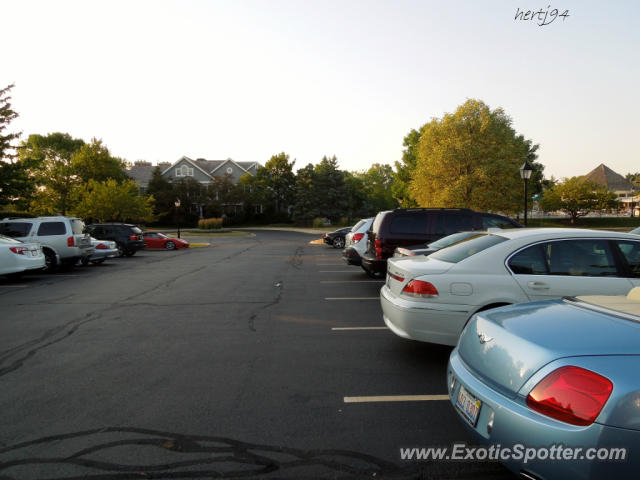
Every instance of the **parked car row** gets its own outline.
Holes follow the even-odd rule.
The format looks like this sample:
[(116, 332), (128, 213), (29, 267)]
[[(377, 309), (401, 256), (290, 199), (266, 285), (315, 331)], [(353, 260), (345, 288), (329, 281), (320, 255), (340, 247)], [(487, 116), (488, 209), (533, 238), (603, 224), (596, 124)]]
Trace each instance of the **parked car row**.
[(188, 247), (189, 243), (180, 239), (171, 238), (159, 232), (143, 232), (137, 225), (118, 223), (95, 224), (87, 225), (79, 218), (63, 216), (51, 216), (31, 218), (6, 218), (0, 221), (0, 275), (17, 275), (30, 270), (43, 270), (51, 272), (62, 266), (71, 266), (77, 264), (99, 264), (110, 258), (134, 255), (138, 251), (145, 248), (162, 248), (168, 250)]
[[(382, 319), (393, 334), (406, 339), (453, 346), (446, 374), (450, 402), (460, 418), (479, 443), (506, 448), (524, 444), (533, 451), (544, 446), (584, 451), (570, 461), (552, 461), (542, 453), (539, 457), (504, 456), (499, 459), (521, 478), (537, 479), (572, 478), (634, 478), (640, 463), (640, 382), (637, 377), (640, 364), (640, 228), (628, 233), (562, 228), (522, 228), (514, 221), (503, 221), (497, 216), (457, 209), (410, 209), (379, 213), (360, 238), (368, 237), (368, 247), (360, 256), (363, 270), (387, 275), (380, 292)], [(454, 220), (460, 231), (431, 242), (427, 235), (448, 232), (432, 228), (438, 224), (448, 224), (447, 215), (470, 215), (474, 222)], [(609, 451), (604, 447), (623, 448), (622, 461), (602, 461)], [(359, 264), (346, 247), (342, 258), (349, 264)], [(592, 447), (599, 457), (584, 455)], [(421, 236), (421, 244), (412, 239)]]

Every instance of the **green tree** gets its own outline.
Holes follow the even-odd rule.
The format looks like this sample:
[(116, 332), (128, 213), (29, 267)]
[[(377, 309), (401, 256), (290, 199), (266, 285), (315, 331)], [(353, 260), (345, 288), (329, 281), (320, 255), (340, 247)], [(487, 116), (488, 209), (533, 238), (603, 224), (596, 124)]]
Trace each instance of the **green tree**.
[(281, 212), (285, 211), (294, 202), (295, 180), (295, 175), (292, 171), (296, 161), (289, 162), (289, 156), (283, 152), (271, 157), (264, 167), (259, 167), (256, 176), (258, 181), (262, 183), (266, 191), (267, 208), (278, 216)]
[(29, 169), (33, 167), (33, 163), (18, 159), (15, 152), (16, 146), (14, 142), (20, 137), (20, 133), (10, 133), (6, 131), (10, 123), (19, 116), (12, 108), (9, 94), (14, 85), (12, 84), (0, 90), (0, 204), (12, 204), (24, 209), (23, 204), (33, 192), (33, 182), (29, 175)]
[(156, 166), (152, 171), (152, 175), (146, 189), (146, 193), (154, 197), (155, 201), (154, 208), (154, 213), (159, 222), (161, 222), (169, 216), (173, 210), (176, 199), (176, 194), (172, 184), (165, 179), (162, 175), (162, 171), (160, 167)]
[(346, 216), (348, 200), (344, 176), (344, 174), (338, 167), (337, 158), (324, 156), (320, 162), (314, 168), (314, 191), (320, 201), (320, 215), (328, 217), (331, 221), (336, 221)]
[(401, 161), (396, 161), (395, 164), (396, 171), (394, 177), (392, 187), (392, 194), (400, 206), (404, 208), (416, 207), (417, 203), (414, 199), (410, 191), (410, 185), (413, 177), (417, 162), (418, 150), (418, 146), (420, 138), (420, 132), (414, 129), (412, 129), (403, 141), (404, 148)]
[(387, 210), (397, 206), (397, 202), (393, 196), (392, 187), (394, 184), (394, 174), (393, 169), (390, 165), (374, 163), (362, 176), (370, 210), (370, 215), (380, 211)]
[(313, 164), (309, 163), (308, 165), (298, 170), (296, 175), (295, 194), (295, 199), (293, 213), (293, 217), (297, 224), (309, 225), (314, 218), (320, 216), (320, 200), (316, 194), (315, 185), (315, 178), (316, 176)]
[(144, 222), (152, 221), (154, 217), (153, 212), (154, 197), (140, 195), (138, 185), (131, 179), (119, 183), (114, 179), (109, 179), (101, 182), (91, 179), (78, 190), (78, 201), (73, 210), (74, 214), (83, 218), (101, 222), (108, 221), (114, 221), (119, 222), (123, 221)]
[(525, 158), (530, 159), (535, 158), (536, 146), (514, 131), (511, 120), (500, 107), (493, 111), (481, 101), (471, 99), (464, 103), (452, 114), (445, 114), (442, 119), (434, 119), (423, 127), (420, 134), (417, 160), (409, 190), (420, 206), (449, 207), (466, 207), (480, 210), (513, 213), (520, 211), (522, 200), (522, 181), (519, 175), (519, 169)]
[(76, 175), (80, 183), (85, 183), (92, 179), (98, 181), (104, 181), (108, 179), (114, 179), (118, 181), (126, 180), (125, 163), (122, 159), (112, 156), (106, 146), (103, 145), (101, 140), (93, 138), (90, 143), (82, 145), (72, 156), (70, 168), (74, 175)]
[(59, 213), (65, 215), (73, 208), (73, 189), (82, 183), (72, 168), (72, 156), (85, 145), (84, 140), (72, 138), (69, 134), (56, 132), (44, 136), (35, 134), (29, 136), (27, 140), (22, 142), (18, 148), (18, 155), (21, 160), (34, 166), (34, 180), (37, 187), (36, 195), (32, 203), (32, 208), (36, 213), (47, 214)]
[(578, 217), (586, 215), (595, 209), (601, 209), (612, 208), (616, 203), (616, 196), (604, 186), (591, 180), (588, 180), (583, 177), (572, 177), (570, 178), (565, 178), (563, 182), (545, 191), (540, 203), (540, 208), (545, 211), (564, 211), (570, 218), (573, 224)]

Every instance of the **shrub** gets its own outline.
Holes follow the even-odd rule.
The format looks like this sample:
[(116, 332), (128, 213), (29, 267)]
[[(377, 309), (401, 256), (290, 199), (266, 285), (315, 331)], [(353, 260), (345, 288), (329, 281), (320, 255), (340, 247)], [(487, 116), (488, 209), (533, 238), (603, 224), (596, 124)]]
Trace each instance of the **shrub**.
[(313, 219), (312, 225), (314, 228), (318, 228), (322, 227), (327, 226), (326, 219), (318, 217)]
[(206, 219), (200, 219), (198, 222), (198, 228), (206, 230), (221, 229), (223, 225), (223, 218), (208, 218)]

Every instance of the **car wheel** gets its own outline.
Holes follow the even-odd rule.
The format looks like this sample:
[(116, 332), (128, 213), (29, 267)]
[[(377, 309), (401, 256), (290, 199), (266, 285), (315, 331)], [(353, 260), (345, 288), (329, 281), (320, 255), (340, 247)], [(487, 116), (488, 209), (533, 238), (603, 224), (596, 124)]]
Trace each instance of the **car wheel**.
[(57, 268), (58, 266), (56, 256), (51, 250), (44, 250), (45, 262), (45, 264), (44, 271), (49, 272), (54, 272)]
[(100, 259), (96, 260), (91, 260), (91, 264), (92, 263), (97, 265), (102, 263), (106, 260), (104, 259)]
[(123, 257), (125, 254), (125, 250), (124, 246), (120, 243), (117, 243), (118, 257)]
[(135, 255), (136, 251), (134, 250), (129, 250), (125, 251), (125, 253), (126, 257), (130, 257), (134, 255)]
[(164, 246), (166, 250), (172, 250), (176, 248), (176, 246), (174, 242), (172, 241), (167, 241)]
[(334, 249), (335, 248), (340, 249), (344, 248), (345, 244), (345, 238), (343, 237), (336, 237), (333, 242)]
[(365, 270), (368, 276), (374, 279), (379, 279), (383, 278), (384, 274), (380, 272), (376, 272), (368, 270)]
[(87, 257), (82, 257), (80, 261), (80, 263), (84, 266), (88, 265), (89, 262), (89, 258)]

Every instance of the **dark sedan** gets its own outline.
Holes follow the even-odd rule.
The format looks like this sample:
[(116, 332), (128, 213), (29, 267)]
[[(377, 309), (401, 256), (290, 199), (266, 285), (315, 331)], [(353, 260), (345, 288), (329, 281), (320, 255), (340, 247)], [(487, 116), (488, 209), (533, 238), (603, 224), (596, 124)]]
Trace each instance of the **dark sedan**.
[(323, 240), (325, 244), (330, 245), (336, 248), (342, 249), (345, 245), (345, 237), (351, 230), (353, 226), (349, 226), (336, 230), (332, 232), (323, 234)]

